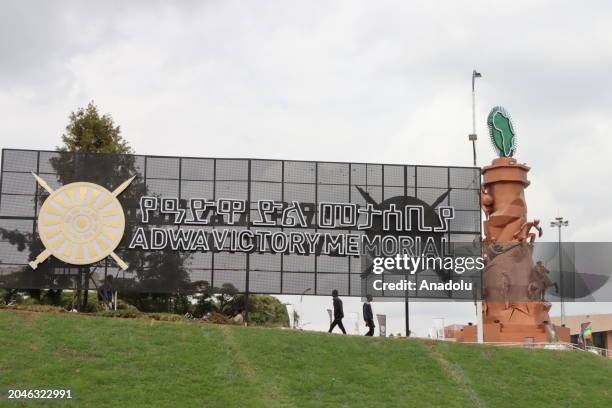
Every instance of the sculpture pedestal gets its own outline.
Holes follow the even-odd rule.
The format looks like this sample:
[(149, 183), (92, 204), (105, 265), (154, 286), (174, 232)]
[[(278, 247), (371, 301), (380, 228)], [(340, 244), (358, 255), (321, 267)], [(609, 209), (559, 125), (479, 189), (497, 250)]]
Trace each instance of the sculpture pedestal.
[[(543, 324), (536, 325), (526, 324), (513, 324), (505, 325), (501, 323), (484, 323), (484, 330), (485, 342), (497, 343), (502, 342), (507, 342), (526, 343), (530, 337), (534, 343), (550, 342), (551, 340), (545, 325)], [(570, 342), (570, 329), (566, 327), (556, 326), (555, 324), (554, 328), (559, 341), (566, 342)]]

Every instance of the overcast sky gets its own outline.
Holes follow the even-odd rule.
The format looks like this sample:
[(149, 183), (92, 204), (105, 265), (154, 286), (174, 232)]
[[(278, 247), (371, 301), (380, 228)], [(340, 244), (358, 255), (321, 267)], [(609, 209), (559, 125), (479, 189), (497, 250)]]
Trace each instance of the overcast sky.
[[(477, 83), (478, 162), (482, 166), (494, 158), (484, 122), (489, 108), (500, 103), (513, 115), (519, 139), (517, 158), (532, 167), (527, 195), (530, 216), (544, 221), (546, 239), (556, 239), (547, 222), (559, 213), (571, 221), (565, 238), (577, 241), (610, 241), (612, 225), (610, 176), (612, 172), (612, 2), (520, 1), (507, 2), (407, 1), (242, 1), (163, 1), (4, 1), (0, 2), (0, 146), (49, 150), (58, 145), (70, 112), (92, 100), (113, 117), (137, 153), (221, 157), (241, 157), (447, 165), (471, 165), (472, 151), (466, 135), (471, 131), (471, 72), (474, 67), (484, 75)], [(431, 305), (413, 305), (416, 331), (423, 335), (431, 324)], [(308, 298), (317, 311), (307, 318), (322, 328), (327, 318), (317, 299)], [(391, 331), (403, 331), (403, 305), (394, 306)], [(454, 321), (468, 320), (445, 306), (439, 313)], [(358, 312), (358, 301), (347, 301)]]

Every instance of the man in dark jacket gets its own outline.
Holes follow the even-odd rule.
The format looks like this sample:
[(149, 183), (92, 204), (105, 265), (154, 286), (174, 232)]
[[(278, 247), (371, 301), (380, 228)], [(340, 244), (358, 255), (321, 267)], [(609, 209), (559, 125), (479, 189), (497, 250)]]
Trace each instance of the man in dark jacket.
[(341, 300), (338, 296), (338, 292), (335, 288), (332, 292), (333, 302), (333, 307), (334, 319), (331, 324), (328, 332), (331, 333), (336, 325), (340, 328), (344, 335), (346, 331), (343, 325), (342, 320), (344, 316), (343, 309), (343, 305)]
[(363, 304), (363, 317), (366, 325), (369, 329), (365, 336), (373, 336), (375, 327), (373, 317), (372, 306), (371, 308), (372, 295), (368, 294), (366, 297), (367, 302)]

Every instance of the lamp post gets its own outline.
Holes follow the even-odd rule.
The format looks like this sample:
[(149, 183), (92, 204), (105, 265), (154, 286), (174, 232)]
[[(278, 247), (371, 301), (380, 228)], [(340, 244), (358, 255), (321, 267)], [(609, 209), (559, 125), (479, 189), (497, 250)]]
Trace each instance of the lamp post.
[(469, 140), (472, 141), (473, 147), (473, 165), (475, 168), (477, 164), (476, 157), (476, 152), (475, 143), (477, 139), (476, 129), (475, 124), (475, 82), (476, 78), (481, 78), (482, 74), (478, 72), (474, 69), (472, 73), (472, 125), (473, 125), (471, 134), (469, 134)]
[[(476, 167), (477, 163), (476, 149), (475, 145), (477, 138), (476, 129), (475, 122), (476, 124), (475, 115), (475, 84), (476, 78), (481, 78), (482, 74), (478, 72), (474, 69), (472, 73), (472, 83), (471, 81), (472, 89), (472, 132), (468, 138), (472, 142), (473, 148), (473, 166)], [(484, 341), (483, 312), (482, 301), (475, 302), (476, 306), (477, 335), (477, 343), (483, 343)]]
[(555, 221), (551, 221), (550, 226), (558, 228), (558, 249), (559, 263), (560, 285), (560, 292), (561, 314), (561, 325), (564, 326), (565, 324), (565, 314), (564, 291), (564, 283), (562, 265), (562, 246), (561, 229), (568, 226), (568, 220), (564, 220), (563, 217), (556, 217)]

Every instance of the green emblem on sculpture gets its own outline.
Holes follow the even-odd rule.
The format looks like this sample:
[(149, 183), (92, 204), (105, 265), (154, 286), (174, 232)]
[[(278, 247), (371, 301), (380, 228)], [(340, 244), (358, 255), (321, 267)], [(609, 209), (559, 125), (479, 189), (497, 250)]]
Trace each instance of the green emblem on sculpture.
[(495, 149), (500, 157), (512, 157), (516, 149), (516, 140), (515, 131), (509, 114), (502, 106), (496, 106), (491, 109), (487, 119), (487, 123), (491, 140)]

